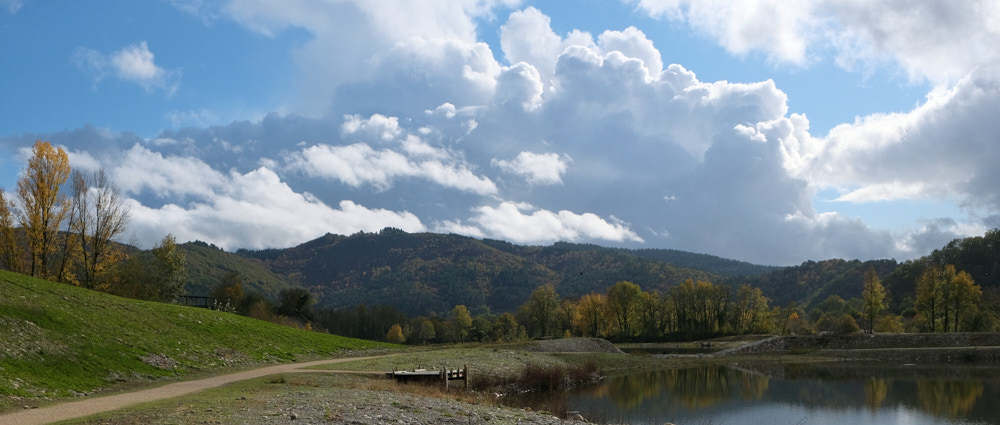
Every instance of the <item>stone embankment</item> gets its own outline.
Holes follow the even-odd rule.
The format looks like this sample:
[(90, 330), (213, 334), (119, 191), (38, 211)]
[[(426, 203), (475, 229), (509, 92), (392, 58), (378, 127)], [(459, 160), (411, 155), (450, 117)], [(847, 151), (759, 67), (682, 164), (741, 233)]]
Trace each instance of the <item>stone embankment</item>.
[(939, 334), (882, 334), (795, 336), (777, 336), (713, 354), (717, 356), (767, 354), (810, 354), (819, 356), (871, 360), (887, 360), (933, 362), (1000, 362), (1000, 333), (943, 333)]
[(602, 338), (564, 338), (558, 339), (533, 341), (523, 348), (527, 351), (540, 352), (569, 353), (597, 352), (600, 353), (616, 353), (621, 355), (622, 351), (612, 343)]

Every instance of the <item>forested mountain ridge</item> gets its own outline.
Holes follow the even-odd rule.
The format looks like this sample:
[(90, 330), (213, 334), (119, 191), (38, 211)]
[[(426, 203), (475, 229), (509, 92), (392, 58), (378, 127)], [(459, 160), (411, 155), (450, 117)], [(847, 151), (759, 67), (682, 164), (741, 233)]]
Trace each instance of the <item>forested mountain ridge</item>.
[[(329, 234), (291, 248), (254, 251), (241, 250), (234, 254), (218, 252), (241, 259), (270, 274), (281, 285), (300, 285), (307, 288), (318, 298), (317, 308), (352, 308), (358, 304), (395, 306), (408, 314), (444, 313), (460, 303), (477, 312), (489, 310), (495, 312), (514, 311), (539, 285), (552, 284), (563, 298), (576, 298), (592, 292), (602, 293), (617, 281), (631, 281), (646, 290), (663, 292), (687, 279), (708, 281), (736, 288), (744, 284), (760, 288), (773, 306), (796, 305), (807, 309), (834, 295), (846, 299), (861, 297), (864, 272), (872, 267), (883, 279), (894, 309), (912, 299), (916, 277), (930, 264), (954, 264), (958, 270), (967, 270), (984, 289), (1000, 287), (1000, 232), (994, 230), (981, 237), (958, 239), (925, 257), (901, 263), (894, 260), (841, 260), (808, 261), (793, 267), (762, 266), (706, 255), (655, 249), (632, 250), (561, 242), (548, 246), (522, 246), (503, 241), (447, 234), (411, 233), (389, 228), (376, 233), (359, 233), (349, 236)], [(217, 266), (224, 271), (235, 267)]]
[(679, 267), (701, 270), (725, 276), (755, 276), (774, 272), (782, 269), (784, 267), (759, 265), (737, 260), (723, 258), (706, 254), (701, 254), (671, 249), (659, 249), (645, 248), (626, 251), (641, 257), (664, 262)]
[(217, 285), (225, 279), (227, 275), (234, 273), (238, 275), (244, 291), (259, 293), (266, 298), (273, 300), (282, 290), (298, 286), (286, 276), (272, 272), (260, 261), (224, 251), (219, 248), (201, 241), (195, 241), (177, 245), (185, 255), (188, 274), (188, 281), (184, 288), (187, 295), (204, 296), (209, 296)]
[(725, 280), (734, 287), (745, 283), (761, 288), (774, 306), (785, 306), (791, 303), (806, 308), (819, 304), (832, 294), (845, 299), (860, 297), (863, 286), (863, 273), (872, 267), (882, 279), (888, 295), (887, 299), (892, 310), (901, 311), (913, 307), (917, 278), (931, 266), (954, 265), (957, 271), (967, 271), (984, 292), (984, 300), (991, 304), (1000, 303), (1000, 230), (993, 229), (980, 236), (956, 239), (926, 256), (901, 263), (894, 260), (872, 260), (868, 261), (832, 259), (821, 261), (807, 261), (797, 266), (781, 268), (765, 275), (736, 277)]
[(894, 260), (872, 260), (863, 262), (859, 260), (830, 259), (821, 261), (807, 261), (797, 266), (779, 268), (768, 274), (753, 276), (744, 276), (728, 278), (723, 282), (735, 287), (745, 284), (760, 288), (771, 301), (771, 306), (784, 306), (791, 304), (808, 307), (820, 302), (832, 295), (847, 299), (859, 297), (863, 288), (863, 273), (873, 267), (879, 276), (886, 276), (895, 270), (899, 264)]
[(364, 303), (369, 305), (390, 304), (410, 314), (444, 313), (460, 303), (476, 311), (513, 311), (539, 286), (551, 284), (565, 297), (578, 297), (591, 292), (602, 292), (617, 281), (628, 280), (648, 289), (664, 290), (687, 279), (719, 281), (722, 276), (702, 271), (676, 267), (663, 262), (642, 258), (626, 251), (598, 246), (557, 243), (551, 246), (521, 246), (494, 240), (483, 240), (451, 234), (409, 233), (389, 228), (376, 233), (359, 233), (351, 236), (327, 235), (295, 247), (282, 250), (238, 251), (239, 255), (260, 261), (276, 274), (282, 275), (309, 289), (318, 299), (317, 308), (342, 308)]

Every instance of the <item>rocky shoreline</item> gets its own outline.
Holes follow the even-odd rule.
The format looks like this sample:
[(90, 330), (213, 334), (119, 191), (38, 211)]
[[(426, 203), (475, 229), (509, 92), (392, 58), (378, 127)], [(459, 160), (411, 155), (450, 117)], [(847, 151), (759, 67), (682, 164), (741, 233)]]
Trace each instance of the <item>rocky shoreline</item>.
[(1000, 333), (950, 333), (930, 334), (869, 334), (847, 335), (791, 336), (776, 336), (728, 350), (717, 352), (712, 356), (729, 356), (771, 354), (807, 354), (817, 356), (859, 360), (928, 363), (993, 363), (1000, 362)]
[(511, 424), (562, 425), (586, 423), (583, 418), (563, 419), (552, 413), (505, 407), (489, 402), (470, 402), (459, 400), (458, 393), (454, 397), (417, 394), (393, 389), (386, 384), (387, 380), (362, 375), (311, 373), (298, 373), (270, 377), (157, 403), (155, 407), (132, 408), (103, 414), (67, 423), (95, 425), (143, 425), (165, 423), (196, 424), (235, 424), (258, 425), (283, 424), (348, 424), (355, 425), (398, 424), (402, 425), (431, 424)]

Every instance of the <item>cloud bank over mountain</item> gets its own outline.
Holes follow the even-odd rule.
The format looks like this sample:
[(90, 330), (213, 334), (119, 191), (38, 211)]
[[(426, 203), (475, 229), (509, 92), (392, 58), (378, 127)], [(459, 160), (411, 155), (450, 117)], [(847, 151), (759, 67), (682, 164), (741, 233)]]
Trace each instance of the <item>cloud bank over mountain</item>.
[[(752, 82), (705, 81), (655, 46), (642, 30), (631, 26), (594, 34), (577, 30), (557, 35), (544, 11), (515, 1), (397, 1), (392, 8), (360, 0), (331, 2), (237, 0), (206, 6), (196, 2), (177, 2), (177, 7), (210, 25), (235, 24), (256, 36), (273, 37), (294, 29), (309, 35), (293, 52), (296, 84), (280, 112), (229, 124), (166, 130), (151, 138), (89, 126), (55, 133), (29, 133), (0, 138), (0, 147), (13, 151), (41, 138), (67, 147), (75, 167), (105, 167), (130, 199), (136, 238), (147, 246), (169, 231), (182, 240), (202, 239), (229, 249), (289, 246), (328, 232), (347, 234), (390, 226), (409, 231), (451, 232), (541, 245), (560, 240), (637, 247), (668, 247), (769, 264), (790, 264), (822, 258), (913, 258), (952, 239), (1000, 225), (999, 167), (1000, 52), (1000, 8), (988, 5), (923, 1), (911, 8), (846, 1), (772, 2), (632, 1), (637, 13), (687, 26), (736, 55), (763, 54), (776, 66), (803, 67), (828, 59), (849, 70), (887, 67), (936, 87), (912, 110), (860, 116), (823, 136), (810, 134), (808, 117), (789, 109), (789, 97), (771, 80)], [(870, 226), (857, 217), (817, 210), (813, 203), (819, 191), (834, 191), (843, 204), (937, 199), (961, 205), (969, 220), (934, 217), (904, 233)], [(141, 42), (109, 54), (86, 49), (75, 52), (77, 64), (96, 81), (113, 76), (153, 92), (183, 93), (179, 74), (153, 62), (152, 45)], [(477, 29), (489, 20), (500, 20), (497, 51), (484, 41)]]

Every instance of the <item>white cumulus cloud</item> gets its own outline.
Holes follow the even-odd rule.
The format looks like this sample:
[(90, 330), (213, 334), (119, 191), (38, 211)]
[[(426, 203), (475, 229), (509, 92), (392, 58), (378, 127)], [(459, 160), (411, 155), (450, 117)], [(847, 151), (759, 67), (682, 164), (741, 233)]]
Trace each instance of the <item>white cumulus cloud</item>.
[(139, 85), (148, 92), (156, 90), (163, 90), (168, 96), (172, 96), (177, 90), (180, 84), (181, 74), (179, 70), (167, 70), (155, 64), (154, 55), (149, 49), (146, 40), (139, 43), (127, 46), (118, 51), (108, 54), (84, 47), (77, 48), (73, 57), (74, 62), (94, 79), (95, 85), (108, 76), (113, 76), (125, 81)]
[(368, 208), (349, 200), (341, 200), (335, 209), (310, 194), (295, 192), (272, 171), (264, 167), (244, 174), (233, 172), (222, 176), (220, 184), (202, 191), (185, 203), (169, 203), (156, 208), (129, 198), (132, 217), (129, 230), (147, 247), (167, 233), (173, 233), (180, 241), (199, 240), (209, 241), (225, 249), (248, 248), (289, 247), (328, 233), (349, 234), (359, 231), (376, 231), (385, 227), (393, 227), (416, 233), (427, 229), (413, 213)]
[(391, 188), (396, 179), (405, 178), (420, 178), (429, 180), (442, 186), (484, 195), (496, 193), (496, 186), (490, 179), (478, 176), (463, 165), (446, 163), (438, 160), (413, 160), (398, 152), (388, 149), (376, 150), (363, 143), (344, 146), (316, 145), (305, 148), (299, 153), (289, 158), (290, 167), (303, 170), (310, 175), (317, 177), (333, 178), (353, 187), (369, 185), (383, 191)]
[[(301, 83), (294, 107), (301, 113), (321, 115), (338, 106), (331, 100), (345, 96), (349, 102), (362, 100), (357, 91), (365, 91), (384, 106), (398, 101), (403, 106), (426, 108), (447, 101), (464, 106), (462, 96), (474, 97), (491, 88), (488, 77), (499, 69), (486, 44), (477, 42), (477, 20), (490, 18), (495, 11), (516, 6), (520, 0), (446, 0), (424, 1), (398, 0), (374, 2), (366, 0), (349, 0), (329, 2), (298, 0), (276, 2), (257, 0), (233, 0), (223, 8), (223, 14), (250, 29), (272, 37), (292, 27), (310, 32), (312, 39), (294, 52), (294, 59), (302, 73), (298, 79)], [(381, 92), (368, 83), (374, 78), (396, 77), (395, 87), (387, 87)], [(413, 85), (427, 78), (441, 78), (435, 88), (441, 91), (427, 90), (427, 85)], [(409, 105), (407, 101), (418, 96), (429, 104)], [(459, 97), (445, 100), (444, 93)], [(399, 109), (384, 111), (395, 115)], [(353, 89), (340, 86), (360, 85)]]
[(614, 218), (604, 219), (592, 213), (579, 214), (565, 210), (554, 212), (537, 208), (526, 203), (504, 202), (497, 206), (481, 206), (475, 209), (476, 214), (471, 219), (489, 235), (521, 243), (549, 243), (557, 241), (576, 241), (588, 239), (599, 239), (611, 241), (629, 241), (642, 242), (642, 238), (629, 229), (628, 225)]
[(933, 91), (922, 104), (907, 112), (870, 115), (836, 127), (824, 138), (789, 145), (791, 168), (821, 187), (832, 187), (844, 193), (840, 200), (856, 202), (883, 200), (909, 200), (958, 198), (966, 206), (986, 212), (1000, 210), (1000, 195), (993, 184), (1000, 175), (995, 164), (1000, 152), (995, 136), (1000, 130), (1000, 124), (994, 118), (1000, 111), (1000, 75), (992, 76), (976, 73), (962, 80), (953, 87)]
[(562, 177), (565, 173), (572, 159), (567, 156), (554, 153), (537, 153), (522, 151), (517, 157), (511, 160), (499, 160), (495, 159), (491, 162), (505, 172), (524, 177), (530, 184), (562, 184)]
[(334, 179), (352, 187), (371, 186), (380, 191), (389, 190), (399, 179), (423, 179), (444, 187), (481, 195), (491, 195), (497, 193), (497, 187), (490, 178), (477, 175), (463, 159), (443, 148), (432, 146), (415, 135), (407, 134), (399, 127), (398, 118), (376, 114), (366, 119), (356, 115), (346, 116), (341, 131), (344, 136), (359, 140), (371, 140), (377, 143), (392, 146), (382, 149), (376, 149), (364, 141), (346, 145), (316, 144), (286, 156), (288, 167), (314, 177)]
[(818, 59), (825, 49), (832, 49), (839, 64), (847, 69), (893, 64), (905, 72), (912, 81), (928, 80), (935, 84), (955, 82), (981, 65), (996, 66), (1000, 60), (1000, 51), (994, 47), (1000, 44), (1000, 4), (994, 1), (978, 2), (956, 2), (948, 0), (924, 0), (903, 2), (824, 0), (784, 1), (778, 0), (743, 1), (711, 0), (625, 0), (654, 17), (687, 22), (691, 27), (708, 35), (729, 51), (740, 54), (756, 51), (764, 52), (775, 61), (805, 66)]

